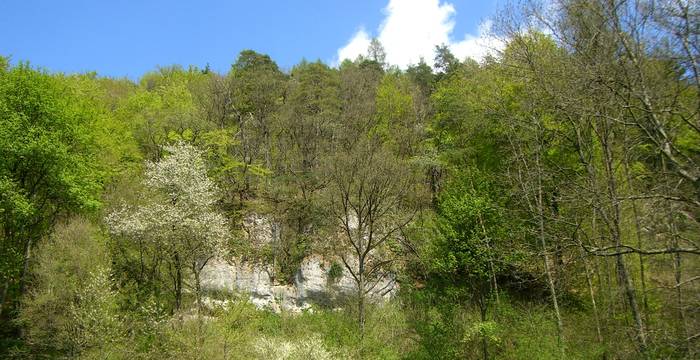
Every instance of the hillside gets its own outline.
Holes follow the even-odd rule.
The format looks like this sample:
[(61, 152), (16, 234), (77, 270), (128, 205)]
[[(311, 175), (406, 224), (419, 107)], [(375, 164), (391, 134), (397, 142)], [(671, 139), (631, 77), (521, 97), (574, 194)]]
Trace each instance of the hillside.
[(227, 72), (181, 65), (158, 67), (135, 81), (92, 74), (57, 74), (0, 56), (0, 358), (172, 359), (692, 359), (700, 356), (700, 90), (698, 30), (699, 7), (693, 2), (562, 1), (551, 7), (511, 6), (493, 28), (506, 47), (481, 61), (457, 58), (447, 46), (435, 46), (434, 67), (423, 61), (402, 69), (387, 62), (381, 42), (373, 40), (366, 54), (333, 66), (304, 60), (285, 71), (268, 55), (251, 50), (241, 51)]

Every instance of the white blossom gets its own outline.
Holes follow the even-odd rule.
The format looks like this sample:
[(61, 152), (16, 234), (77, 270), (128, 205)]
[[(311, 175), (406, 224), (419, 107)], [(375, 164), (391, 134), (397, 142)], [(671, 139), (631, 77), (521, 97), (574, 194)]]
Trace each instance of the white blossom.
[(286, 360), (316, 360), (335, 359), (339, 358), (339, 354), (336, 354), (327, 348), (320, 336), (314, 334), (306, 338), (295, 341), (288, 341), (277, 338), (263, 337), (258, 338), (254, 344), (255, 351), (260, 357), (265, 359)]
[(150, 187), (164, 191), (173, 202), (185, 202), (197, 206), (211, 206), (216, 202), (218, 189), (215, 184), (208, 178), (202, 152), (190, 144), (182, 142), (172, 146), (165, 146), (164, 149), (171, 155), (157, 162), (146, 162), (146, 185)]
[(208, 178), (202, 153), (192, 145), (182, 142), (164, 148), (170, 155), (157, 162), (147, 162), (144, 184), (150, 188), (166, 195), (166, 201), (156, 199), (145, 199), (144, 204), (134, 207), (124, 207), (109, 214), (105, 220), (111, 233), (129, 238), (146, 240), (164, 245), (166, 249), (177, 251), (182, 256), (192, 261), (205, 260), (221, 252), (228, 237), (228, 228), (226, 218), (214, 208), (218, 193), (216, 185)]

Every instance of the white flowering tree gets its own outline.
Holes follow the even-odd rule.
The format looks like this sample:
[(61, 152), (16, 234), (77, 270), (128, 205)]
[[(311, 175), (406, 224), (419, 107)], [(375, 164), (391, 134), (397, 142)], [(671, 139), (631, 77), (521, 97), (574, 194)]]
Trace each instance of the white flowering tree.
[(176, 310), (180, 309), (182, 298), (183, 276), (190, 272), (194, 279), (194, 290), (196, 294), (198, 309), (201, 309), (201, 288), (200, 275), (207, 262), (221, 252), (228, 236), (227, 223), (223, 215), (215, 209), (218, 190), (215, 184), (208, 178), (204, 161), (201, 151), (189, 144), (182, 142), (163, 148), (169, 155), (157, 162), (146, 162), (145, 185), (155, 193), (146, 197), (145, 204), (137, 207), (124, 207), (108, 215), (106, 219), (111, 233), (149, 242), (166, 252), (165, 259), (172, 270)]

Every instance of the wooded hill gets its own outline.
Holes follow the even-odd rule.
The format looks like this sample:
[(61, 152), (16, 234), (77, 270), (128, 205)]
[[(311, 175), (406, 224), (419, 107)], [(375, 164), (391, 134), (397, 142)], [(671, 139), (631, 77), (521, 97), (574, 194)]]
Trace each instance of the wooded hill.
[[(135, 82), (86, 74), (66, 75), (0, 60), (0, 356), (22, 358), (242, 358), (375, 358), (379, 359), (532, 358), (696, 358), (700, 333), (700, 135), (699, 4), (692, 1), (593, 1), (561, 0), (542, 8), (531, 3), (507, 8), (499, 16), (495, 32), (507, 43), (504, 50), (480, 62), (456, 58), (445, 45), (436, 47), (434, 68), (423, 62), (402, 70), (385, 63), (382, 45), (374, 40), (366, 56), (334, 66), (304, 60), (285, 72), (268, 56), (248, 49), (240, 53), (228, 73), (219, 74), (205, 67), (162, 66)], [(333, 269), (352, 274), (358, 293), (338, 310), (321, 307), (299, 315), (258, 311), (241, 294), (217, 294), (231, 300), (225, 309), (203, 306), (199, 275), (208, 258), (236, 256), (273, 265), (275, 282), (291, 282), (302, 260), (313, 253), (342, 258)], [(260, 213), (273, 221), (280, 236), (263, 250), (252, 247), (241, 232), (244, 217)], [(386, 304), (365, 301), (374, 280), (388, 272), (396, 275), (401, 290)]]

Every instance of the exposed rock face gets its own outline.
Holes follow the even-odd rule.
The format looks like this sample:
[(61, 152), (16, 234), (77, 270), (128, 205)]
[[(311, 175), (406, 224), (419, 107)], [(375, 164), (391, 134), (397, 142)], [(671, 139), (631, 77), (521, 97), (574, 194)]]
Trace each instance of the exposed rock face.
[[(356, 296), (357, 290), (355, 282), (347, 270), (343, 269), (342, 274), (333, 279), (328, 275), (332, 262), (317, 255), (312, 255), (305, 259), (295, 274), (293, 284), (275, 284), (272, 279), (272, 269), (267, 264), (254, 264), (235, 259), (228, 261), (220, 259), (211, 259), (202, 272), (202, 286), (204, 290), (213, 291), (243, 292), (249, 293), (251, 302), (259, 308), (265, 308), (278, 312), (282, 310), (296, 312), (310, 308), (312, 304), (331, 306), (339, 299)], [(250, 240), (257, 244), (263, 244), (272, 240), (275, 235), (274, 227), (264, 218), (254, 215), (247, 218), (245, 223)], [(370, 293), (369, 298), (378, 301), (392, 298), (397, 288), (393, 275), (381, 279)]]

